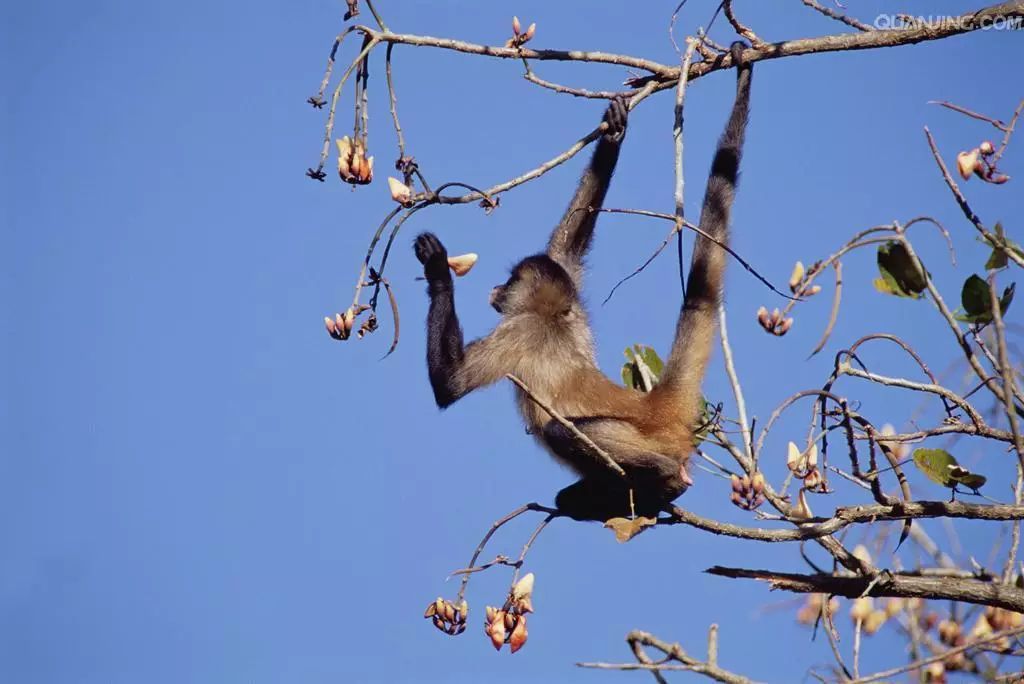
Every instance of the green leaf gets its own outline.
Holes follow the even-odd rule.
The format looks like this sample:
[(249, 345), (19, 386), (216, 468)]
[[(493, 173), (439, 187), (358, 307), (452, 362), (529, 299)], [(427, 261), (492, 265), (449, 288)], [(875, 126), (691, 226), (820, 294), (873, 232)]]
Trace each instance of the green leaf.
[(1004, 229), (1001, 222), (997, 222), (994, 228), (995, 240), (991, 239), (985, 239), (984, 241), (994, 248), (989, 258), (986, 262), (985, 267), (988, 270), (1003, 268), (1008, 265), (1008, 251), (1012, 251), (1019, 257), (1024, 257), (1024, 249), (1017, 243), (1005, 237)]
[[(954, 317), (958, 320), (969, 323), (984, 324), (992, 321), (991, 290), (986, 280), (977, 275), (972, 275), (965, 282), (962, 289), (961, 298), (962, 309), (956, 312)], [(1015, 282), (1004, 290), (1000, 299), (1000, 313), (1004, 315), (1014, 297), (1015, 289)]]
[(916, 467), (929, 479), (940, 485), (951, 488), (961, 485), (976, 492), (988, 481), (984, 476), (971, 472), (959, 465), (955, 458), (947, 451), (940, 449), (916, 449), (913, 453), (913, 460)]
[(946, 451), (941, 449), (916, 449), (913, 453), (913, 460), (917, 468), (932, 481), (943, 486), (954, 486), (949, 476), (950, 468), (958, 466), (956, 459)]
[(922, 292), (926, 289), (927, 283), (904, 245), (897, 241), (889, 241), (879, 246), (877, 253), (877, 263), (881, 278), (874, 281), (875, 288), (881, 292), (907, 298), (920, 298)]
[[(623, 365), (621, 373), (624, 384), (628, 387), (642, 391), (646, 391), (654, 386), (663, 371), (664, 364), (655, 350), (648, 346), (636, 344), (631, 348), (627, 348), (624, 352), (628, 362)], [(644, 380), (650, 379), (649, 383)]]

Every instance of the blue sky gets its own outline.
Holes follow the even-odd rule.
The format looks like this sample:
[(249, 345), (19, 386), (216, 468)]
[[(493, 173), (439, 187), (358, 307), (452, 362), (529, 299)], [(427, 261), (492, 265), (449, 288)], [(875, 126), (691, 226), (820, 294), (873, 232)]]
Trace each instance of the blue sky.
[[(323, 332), (322, 316), (346, 307), (368, 237), (391, 205), (383, 182), (394, 148), (383, 85), (383, 51), (373, 55), (370, 138), (380, 180), (353, 193), (332, 176), (322, 185), (302, 175), (318, 155), (324, 115), (307, 106), (344, 10), (344, 2), (95, 2), (10, 3), (3, 11), (4, 79), (4, 343), (0, 484), (0, 677), (6, 682), (137, 682), (612, 681), (638, 677), (574, 669), (576, 660), (628, 660), (622, 637), (632, 628), (644, 628), (700, 654), (708, 624), (720, 623), (722, 665), (773, 682), (800, 681), (808, 664), (829, 662), (827, 644), (795, 624), (788, 596), (700, 573), (713, 564), (801, 569), (797, 548), (721, 540), (688, 528), (659, 529), (621, 547), (601, 527), (559, 521), (543, 534), (527, 562), (538, 577), (529, 645), (513, 658), (493, 652), (479, 628), (484, 605), (500, 602), (509, 576), (497, 569), (472, 582), (470, 631), (453, 640), (420, 618), (427, 601), (457, 589), (445, 576), (464, 564), (489, 522), (526, 500), (546, 501), (571, 479), (522, 433), (507, 386), (480, 392), (442, 414), (435, 410), (423, 365), (425, 298), (409, 243), (418, 230), (436, 230), (454, 252), (476, 251), (481, 263), (458, 284), (458, 305), (468, 337), (483, 334), (496, 322), (485, 295), (519, 256), (539, 249), (565, 205), (587, 154), (508, 195), (490, 218), (472, 205), (421, 211), (400, 234), (389, 270), (402, 308), (402, 344), (385, 362), (391, 322), (369, 339), (338, 344)], [(991, 32), (885, 51), (802, 57), (758, 64), (742, 187), (735, 209), (734, 246), (776, 283), (784, 283), (795, 259), (812, 262), (864, 227), (929, 213), (948, 225), (960, 252), (952, 268), (939, 239), (921, 230), (918, 245), (951, 301), (985, 257), (937, 174), (921, 130), (930, 124), (948, 160), (996, 131), (925, 103), (944, 98), (1005, 118), (1020, 99), (1021, 34)], [(523, 80), (518, 64), (402, 46), (395, 49), (396, 85), (409, 148), (434, 183), (454, 179), (486, 187), (530, 169), (594, 127), (603, 105), (541, 90)], [(868, 332), (887, 331), (906, 337), (954, 387), (964, 378), (950, 336), (926, 304), (883, 297), (871, 289), (875, 256), (865, 251), (847, 260), (843, 310), (827, 352), (805, 361), (827, 318), (828, 300), (806, 303), (784, 340), (762, 334), (753, 312), (784, 303), (736, 266), (727, 278), (730, 330), (750, 412), (764, 421), (783, 396), (822, 384), (835, 350)], [(674, 2), (643, 3), (379, 1), (392, 29), (496, 44), (507, 38), (511, 14), (538, 23), (536, 46), (625, 52), (670, 62), (676, 59), (665, 30)], [(617, 376), (623, 347), (639, 341), (667, 350), (679, 304), (674, 260), (665, 257), (600, 307), (605, 292), (661, 242), (664, 224), (609, 215), (600, 222), (587, 285), (602, 368)], [(608, 206), (671, 210), (671, 95), (662, 93), (636, 110)], [(733, 74), (724, 72), (693, 84), (686, 121), (687, 211), (695, 215), (714, 140), (730, 103)], [(843, 30), (797, 3), (739, 3), (746, 21), (770, 41)], [(846, 383), (842, 388), (879, 423), (935, 416), (915, 398)], [(965, 186), (982, 218), (1020, 236), (1021, 192), (1008, 186)], [(728, 503), (728, 484), (701, 471), (681, 503), (705, 516), (752, 522)], [(1010, 461), (1003, 452), (965, 441), (953, 445), (960, 459), (993, 478), (988, 495), (1005, 500)], [(615, 67), (541, 63), (542, 78), (613, 90), (628, 73)], [(807, 414), (801, 409), (769, 436), (763, 462), (771, 478), (782, 478), (785, 442), (803, 437)], [(880, 12), (957, 13), (983, 2), (865, 2), (853, 4), (868, 22)], [(901, 657), (895, 632), (866, 642), (863, 669), (893, 664)], [(963, 553), (986, 559), (998, 536), (990, 527), (962, 526)], [(488, 553), (516, 553), (534, 521), (503, 529)], [(681, 33), (707, 19), (713, 5), (692, 0), (679, 23)], [(705, 393), (732, 406), (718, 355)], [(877, 348), (866, 355), (875, 368), (894, 373), (906, 367), (899, 357)], [(837, 496), (813, 500), (818, 511), (866, 498), (840, 486)], [(1019, 140), (1002, 165), (1022, 177)], [(945, 492), (920, 481), (918, 497), (943, 498)], [(343, 95), (339, 131), (348, 125), (349, 91)], [(941, 523), (923, 527), (945, 542)]]

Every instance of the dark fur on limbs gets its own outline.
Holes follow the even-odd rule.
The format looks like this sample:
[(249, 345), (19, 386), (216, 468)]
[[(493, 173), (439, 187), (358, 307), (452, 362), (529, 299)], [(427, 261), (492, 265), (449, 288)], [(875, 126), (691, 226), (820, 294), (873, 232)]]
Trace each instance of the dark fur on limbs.
[[(465, 345), (455, 309), (453, 280), (447, 266), (447, 251), (435, 235), (425, 232), (415, 240), (415, 254), (424, 267), (430, 301), (427, 325), (427, 364), (437, 404), (443, 409), (477, 388), (492, 384), (511, 372), (615, 459), (626, 473), (625, 479), (610, 471), (601, 458), (520, 391), (518, 406), (531, 433), (555, 458), (575, 471), (581, 479), (556, 495), (558, 510), (579, 520), (602, 520), (630, 513), (629, 493), (632, 489), (636, 514), (652, 516), (677, 497), (692, 483), (686, 469), (702, 404), (700, 386), (711, 353), (725, 264), (725, 252), (711, 241), (698, 236), (672, 349), (658, 385), (649, 393), (635, 392), (609, 380), (596, 366), (591, 330), (580, 297), (584, 258), (591, 245), (597, 216), (615, 168), (627, 125), (628, 109), (623, 99), (609, 105), (603, 119), (608, 124), (563, 218), (551, 235), (546, 252), (525, 258), (514, 267), (508, 280), (492, 290), (491, 304), (503, 316), (491, 334)], [(726, 241), (748, 114), (751, 65), (741, 63), (742, 43), (732, 46), (731, 55), (738, 68), (736, 99), (711, 168), (700, 221), (701, 229), (719, 241)]]

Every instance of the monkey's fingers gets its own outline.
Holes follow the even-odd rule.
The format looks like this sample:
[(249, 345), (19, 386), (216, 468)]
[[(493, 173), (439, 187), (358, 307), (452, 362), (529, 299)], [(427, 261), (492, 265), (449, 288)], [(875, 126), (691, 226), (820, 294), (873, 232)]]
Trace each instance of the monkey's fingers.
[(616, 97), (610, 103), (603, 120), (609, 124), (605, 134), (610, 140), (619, 139), (626, 129), (628, 117), (628, 101), (623, 97)]
[(426, 265), (430, 260), (439, 259), (445, 261), (447, 260), (447, 250), (434, 233), (424, 232), (415, 239), (414, 246), (414, 251), (416, 256), (420, 263)]

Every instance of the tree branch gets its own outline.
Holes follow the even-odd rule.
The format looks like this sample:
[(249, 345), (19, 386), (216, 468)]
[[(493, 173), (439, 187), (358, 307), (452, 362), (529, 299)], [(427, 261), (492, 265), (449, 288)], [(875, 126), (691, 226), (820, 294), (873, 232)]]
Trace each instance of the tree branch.
[(1024, 612), (1024, 590), (997, 582), (946, 577), (932, 577), (900, 575), (884, 571), (873, 577), (854, 576), (837, 576), (823, 573), (811, 574), (800, 574), (713, 566), (704, 572), (721, 577), (753, 579), (768, 581), (773, 589), (779, 589), (799, 593), (822, 593), (852, 598), (865, 596), (937, 599), (957, 601), (987, 606), (993, 606), (1017, 612)]

